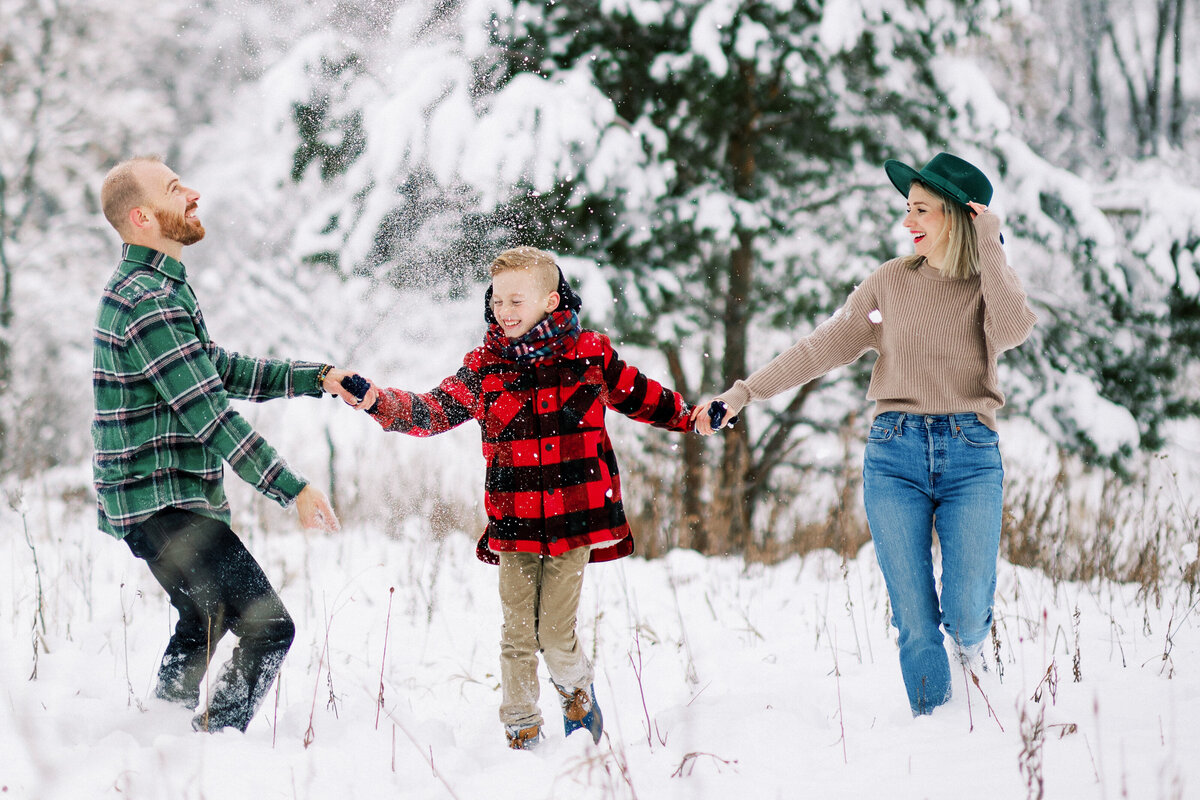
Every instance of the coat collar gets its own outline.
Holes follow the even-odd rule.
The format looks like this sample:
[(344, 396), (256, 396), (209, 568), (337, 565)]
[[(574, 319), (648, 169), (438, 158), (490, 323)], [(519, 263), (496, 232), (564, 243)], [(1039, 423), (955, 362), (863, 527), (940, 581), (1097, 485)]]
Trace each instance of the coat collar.
[(161, 252), (145, 246), (124, 243), (122, 247), (122, 262), (150, 268), (161, 273), (170, 279), (181, 282), (187, 282), (186, 269), (181, 262)]

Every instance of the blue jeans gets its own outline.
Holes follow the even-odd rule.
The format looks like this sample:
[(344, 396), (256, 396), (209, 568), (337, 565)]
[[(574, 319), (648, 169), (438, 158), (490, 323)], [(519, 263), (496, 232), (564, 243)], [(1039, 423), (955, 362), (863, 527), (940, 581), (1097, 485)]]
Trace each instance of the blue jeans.
[[(864, 502), (877, 557), (891, 600), (893, 623), (899, 631), (900, 664), (913, 715), (928, 714), (951, 697), (951, 676), (942, 630), (964, 651), (983, 642), (990, 632), (1002, 514), (1003, 469), (996, 432), (979, 422), (975, 414), (925, 415), (885, 412), (874, 418), (864, 456)], [(942, 558), (942, 588), (940, 603), (932, 563), (932, 531), (936, 526)]]

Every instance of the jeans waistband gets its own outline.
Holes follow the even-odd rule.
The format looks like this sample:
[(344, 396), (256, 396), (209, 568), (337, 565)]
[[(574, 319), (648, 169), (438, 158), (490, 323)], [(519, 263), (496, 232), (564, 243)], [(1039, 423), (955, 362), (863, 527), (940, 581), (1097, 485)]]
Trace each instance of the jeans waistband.
[(922, 414), (906, 412), (890, 411), (879, 414), (875, 419), (874, 424), (886, 427), (927, 427), (940, 425), (953, 426), (960, 426), (964, 423), (975, 423), (979, 421), (977, 416), (974, 412), (949, 414)]

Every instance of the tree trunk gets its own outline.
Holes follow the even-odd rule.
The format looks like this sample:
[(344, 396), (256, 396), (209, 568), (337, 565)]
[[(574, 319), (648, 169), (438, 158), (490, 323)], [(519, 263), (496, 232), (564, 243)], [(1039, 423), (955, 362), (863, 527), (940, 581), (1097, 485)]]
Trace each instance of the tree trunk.
[(1169, 120), (1167, 135), (1169, 144), (1174, 147), (1182, 147), (1184, 111), (1184, 105), (1181, 84), (1183, 42), (1183, 23), (1185, 8), (1185, 0), (1175, 0), (1174, 17), (1173, 58), (1173, 70)]
[(1157, 154), (1162, 132), (1163, 117), (1162, 102), (1162, 92), (1164, 57), (1167, 36), (1170, 28), (1170, 18), (1173, 0), (1159, 0), (1157, 4), (1157, 24), (1151, 65), (1147, 76), (1146, 103), (1145, 107), (1148, 127), (1148, 142), (1151, 154)]
[[(748, 334), (755, 254), (755, 237), (753, 232), (738, 229), (736, 244), (730, 256), (728, 281), (723, 320), (724, 332), (723, 385), (727, 386), (747, 376)], [(743, 553), (751, 541), (752, 500), (748, 491), (752, 467), (751, 444), (747, 422), (744, 418), (736, 427), (726, 430), (720, 474), (719, 506), (723, 512), (716, 518), (728, 521), (728, 529), (723, 539), (727, 547)], [(758, 78), (752, 65), (743, 63), (739, 67), (742, 91), (732, 116), (739, 122), (731, 132), (725, 158), (732, 172), (732, 189), (738, 198), (752, 197), (757, 177), (757, 150), (760, 144), (759, 124), (761, 112), (756, 95)]]
[[(684, 435), (682, 445), (681, 505), (682, 509), (681, 530), (676, 538), (679, 546), (690, 548), (702, 553), (708, 553), (709, 539), (702, 493), (705, 483), (704, 440), (698, 435)], [(685, 397), (695, 397), (685, 375), (678, 348), (668, 344), (664, 349), (675, 390)]]
[[(739, 232), (738, 245), (731, 255), (729, 282), (724, 315), (724, 330), (725, 336), (723, 370), (724, 385), (728, 386), (747, 375), (747, 356), (749, 315), (748, 304), (753, 285), (754, 237), (750, 232)], [(750, 441), (747, 422), (743, 419), (736, 427), (726, 430), (721, 468), (721, 492), (725, 497), (722, 517), (728, 520), (727, 544), (740, 553), (750, 544), (752, 509), (749, 493)]]
[(1114, 30), (1111, 17), (1106, 14), (1104, 21), (1105, 30), (1127, 91), (1131, 118), (1136, 132), (1138, 150), (1140, 154), (1148, 153), (1151, 136), (1148, 120), (1148, 109), (1138, 96), (1138, 84), (1121, 48)]
[(1089, 98), (1089, 121), (1095, 137), (1095, 145), (1103, 150), (1107, 144), (1107, 110), (1105, 102), (1105, 91), (1101, 73), (1101, 49), (1103, 37), (1105, 10), (1102, 5), (1105, 0), (1082, 0), (1081, 7), (1084, 19), (1084, 27), (1087, 32), (1083, 45), (1086, 50), (1087, 83)]
[[(13, 266), (8, 254), (7, 241), (13, 226), (9, 213), (7, 201), (7, 193), (8, 183), (3, 173), (0, 173), (0, 398), (8, 393), (12, 374), (12, 361), (11, 340), (13, 317)], [(0, 455), (0, 468), (6, 461), (4, 454), (12, 448), (7, 439), (7, 421), (0, 411), (0, 443), (5, 449)]]
[(7, 231), (4, 196), (5, 182), (0, 175), (0, 395), (6, 394), (11, 374), (11, 364), (10, 337), (13, 313), (12, 300), (12, 291), (13, 271), (7, 252), (6, 241)]

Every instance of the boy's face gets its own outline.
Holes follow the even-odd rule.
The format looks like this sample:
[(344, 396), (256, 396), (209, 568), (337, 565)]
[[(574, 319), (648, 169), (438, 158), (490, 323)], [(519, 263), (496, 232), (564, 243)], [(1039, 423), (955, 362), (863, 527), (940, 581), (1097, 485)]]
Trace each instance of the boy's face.
[(495, 275), (492, 282), (492, 311), (506, 336), (511, 339), (518, 338), (529, 331), (557, 307), (560, 298), (556, 290), (546, 293), (530, 270), (514, 269)]

